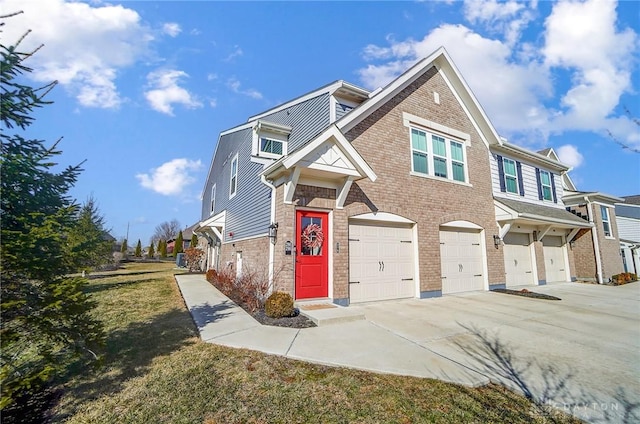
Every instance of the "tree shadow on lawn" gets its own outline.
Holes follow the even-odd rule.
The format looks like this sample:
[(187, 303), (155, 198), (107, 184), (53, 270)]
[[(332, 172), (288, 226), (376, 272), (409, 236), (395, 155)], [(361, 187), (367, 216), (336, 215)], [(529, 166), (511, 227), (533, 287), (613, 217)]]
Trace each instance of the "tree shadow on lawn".
[(88, 285), (84, 288), (84, 292), (88, 294), (93, 294), (108, 290), (115, 289), (127, 286), (133, 286), (150, 282), (159, 282), (158, 278), (147, 278), (142, 280), (136, 279), (129, 281), (114, 282), (108, 283), (92, 283)]
[[(62, 407), (57, 416), (53, 416), (51, 421), (56, 422), (62, 421), (74, 414), (83, 403), (102, 396), (119, 392), (127, 380), (143, 375), (148, 371), (153, 361), (157, 358), (169, 355), (185, 346), (195, 343), (197, 336), (190, 313), (186, 310), (176, 308), (151, 318), (151, 320), (132, 323), (125, 328), (113, 330), (107, 335), (106, 346), (102, 365), (86, 371), (69, 384), (67, 391), (72, 392), (62, 399)], [(227, 315), (222, 312), (222, 308), (205, 308), (207, 319), (210, 323)]]
[(640, 420), (640, 403), (622, 387), (616, 388), (616, 393), (613, 399), (605, 401), (585, 392), (584, 388), (576, 387), (578, 383), (572, 382), (577, 372), (570, 366), (561, 366), (550, 361), (528, 358), (517, 354), (514, 348), (501, 339), (497, 332), (491, 333), (475, 326), (458, 323), (461, 327), (468, 331), (473, 338), (471, 341), (456, 341), (455, 345), (470, 359), (470, 364), (462, 364), (490, 378), (492, 382), (501, 384), (524, 395), (532, 403), (530, 410), (525, 413), (531, 418), (539, 418), (552, 422), (565, 421), (559, 412), (563, 412), (591, 422), (611, 422), (634, 423)]
[(107, 278), (132, 276), (149, 274), (160, 273), (165, 273), (171, 271), (170, 267), (166, 269), (152, 270), (147, 271), (143, 270), (139, 271), (127, 272), (126, 268), (121, 268), (122, 272), (114, 271), (97, 271), (94, 273), (90, 273), (87, 278), (91, 281), (96, 280)]

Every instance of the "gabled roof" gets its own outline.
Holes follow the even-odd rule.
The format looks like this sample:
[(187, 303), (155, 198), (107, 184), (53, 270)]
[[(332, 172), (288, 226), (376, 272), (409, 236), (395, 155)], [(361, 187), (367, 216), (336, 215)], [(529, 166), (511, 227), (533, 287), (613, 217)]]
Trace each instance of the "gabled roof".
[(266, 116), (288, 108), (294, 105), (319, 96), (326, 93), (331, 95), (337, 92), (343, 95), (348, 96), (356, 97), (362, 100), (367, 99), (370, 92), (353, 84), (347, 82), (343, 80), (338, 80), (333, 82), (282, 104), (275, 106), (275, 107), (248, 118), (247, 122), (251, 122)]
[(361, 122), (389, 100), (399, 93), (434, 66), (439, 71), (462, 106), (470, 117), (482, 139), (487, 145), (502, 144), (502, 141), (473, 93), (454, 64), (444, 47), (440, 47), (433, 53), (420, 61), (386, 86), (350, 113), (343, 117), (336, 123), (339, 129), (345, 133)]
[(634, 195), (630, 196), (625, 196), (621, 197), (623, 198), (626, 205), (639, 205), (640, 207), (640, 195)]
[[(573, 191), (577, 191), (577, 188), (570, 177), (568, 173), (572, 168), (569, 168), (569, 170), (561, 174), (563, 186), (565, 190)], [(542, 155), (546, 156), (556, 161), (561, 162), (559, 157), (553, 148), (547, 148), (537, 152)]]
[(553, 170), (561, 173), (569, 170), (569, 167), (558, 161), (546, 155), (526, 149), (506, 141), (502, 140), (502, 144), (497, 146), (492, 146), (492, 150), (503, 152), (525, 158), (534, 163), (540, 164), (550, 170)]
[(378, 178), (375, 173), (354, 147), (348, 141), (335, 125), (331, 125), (329, 128), (309, 142), (290, 154), (279, 159), (263, 171), (262, 174), (268, 177), (280, 168), (290, 169), (299, 164), (304, 158), (329, 140), (335, 140), (336, 144), (360, 175), (360, 178), (368, 178), (374, 181)]

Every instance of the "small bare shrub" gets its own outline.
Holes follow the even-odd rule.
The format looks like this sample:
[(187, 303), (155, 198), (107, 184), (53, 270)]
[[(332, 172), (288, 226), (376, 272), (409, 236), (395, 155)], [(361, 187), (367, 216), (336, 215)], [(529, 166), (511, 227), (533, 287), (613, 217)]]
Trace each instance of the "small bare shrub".
[(186, 263), (189, 270), (191, 272), (201, 271), (202, 260), (204, 256), (205, 252), (199, 248), (190, 247), (184, 251)]
[(208, 269), (206, 273), (206, 280), (211, 283), (213, 284), (215, 281), (218, 275), (215, 269)]
[(267, 299), (265, 303), (265, 312), (267, 316), (274, 318), (288, 317), (293, 315), (294, 311), (294, 303), (291, 295), (285, 292), (273, 292)]

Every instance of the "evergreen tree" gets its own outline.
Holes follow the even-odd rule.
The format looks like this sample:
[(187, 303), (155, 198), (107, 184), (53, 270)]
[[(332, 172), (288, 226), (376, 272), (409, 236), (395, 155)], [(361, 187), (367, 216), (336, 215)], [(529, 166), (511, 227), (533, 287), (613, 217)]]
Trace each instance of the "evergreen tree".
[(105, 227), (105, 221), (103, 216), (99, 212), (96, 200), (91, 196), (80, 209), (73, 225), (67, 235), (65, 257), (65, 259), (69, 262), (71, 269), (77, 271), (88, 268), (95, 268), (111, 261), (112, 243)]
[(122, 243), (121, 248), (121, 250), (120, 250), (123, 255), (126, 256), (128, 251), (128, 242), (126, 238), (125, 238)]
[(190, 247), (195, 248), (197, 247), (198, 243), (198, 238), (196, 234), (194, 233), (193, 232), (191, 239)]
[[(70, 364), (82, 358), (97, 357), (93, 352), (102, 345), (104, 338), (100, 322), (90, 315), (93, 304), (83, 290), (87, 280), (77, 277), (66, 277), (72, 270), (64, 258), (66, 239), (74, 224), (78, 207), (68, 194), (81, 172), (80, 164), (57, 171), (56, 157), (61, 153), (57, 148), (57, 142), (48, 148), (43, 140), (25, 138), (26, 129), (34, 122), (33, 109), (52, 103), (43, 99), (56, 83), (51, 83), (37, 89), (23, 84), (23, 75), (33, 71), (23, 63), (34, 53), (25, 54), (18, 51), (20, 42), (8, 47), (0, 43), (1, 60), (0, 65), (1, 84), (0, 131), (0, 166), (2, 170), (0, 181), (0, 256), (1, 324), (0, 374), (2, 378), (0, 402), (4, 417), (5, 407), (17, 408), (41, 390), (57, 376), (61, 376)], [(8, 134), (14, 127), (16, 133)]]
[(141, 240), (139, 239), (136, 246), (134, 255), (136, 256), (134, 257), (141, 257), (142, 255), (142, 251)]
[(166, 258), (167, 256), (167, 242), (164, 240), (160, 240), (159, 243), (159, 247), (160, 257), (162, 258)]
[(151, 242), (148, 252), (148, 257), (149, 259), (153, 259), (155, 255), (154, 244), (155, 243)]
[(173, 253), (175, 258), (176, 257), (178, 253), (183, 253), (184, 249), (183, 248), (184, 241), (183, 243), (183, 236), (182, 231), (180, 231), (177, 238), (176, 239), (174, 244), (174, 248)]

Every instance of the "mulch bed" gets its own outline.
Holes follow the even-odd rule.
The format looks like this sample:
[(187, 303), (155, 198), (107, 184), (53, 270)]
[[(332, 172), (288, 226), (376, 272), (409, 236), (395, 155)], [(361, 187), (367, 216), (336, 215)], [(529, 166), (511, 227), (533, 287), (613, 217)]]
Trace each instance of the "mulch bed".
[[(263, 325), (292, 328), (308, 328), (317, 326), (314, 322), (305, 316), (300, 314), (299, 308), (294, 308), (294, 314), (289, 317), (273, 318), (266, 315), (264, 309), (259, 309), (253, 312), (250, 309), (244, 302), (230, 294), (223, 292), (232, 301), (242, 308), (258, 322)], [(222, 292), (216, 284), (210, 283), (215, 287)]]
[(260, 309), (253, 313), (247, 311), (259, 322), (264, 325), (293, 328), (305, 328), (316, 327), (315, 323), (305, 316), (300, 314), (298, 308), (294, 308), (294, 315), (290, 317), (274, 318), (267, 316), (264, 310)]
[(516, 290), (508, 289), (495, 289), (490, 291), (501, 293), (526, 297), (539, 299), (550, 300), (561, 300), (560, 298), (553, 296), (532, 292), (527, 289)]

